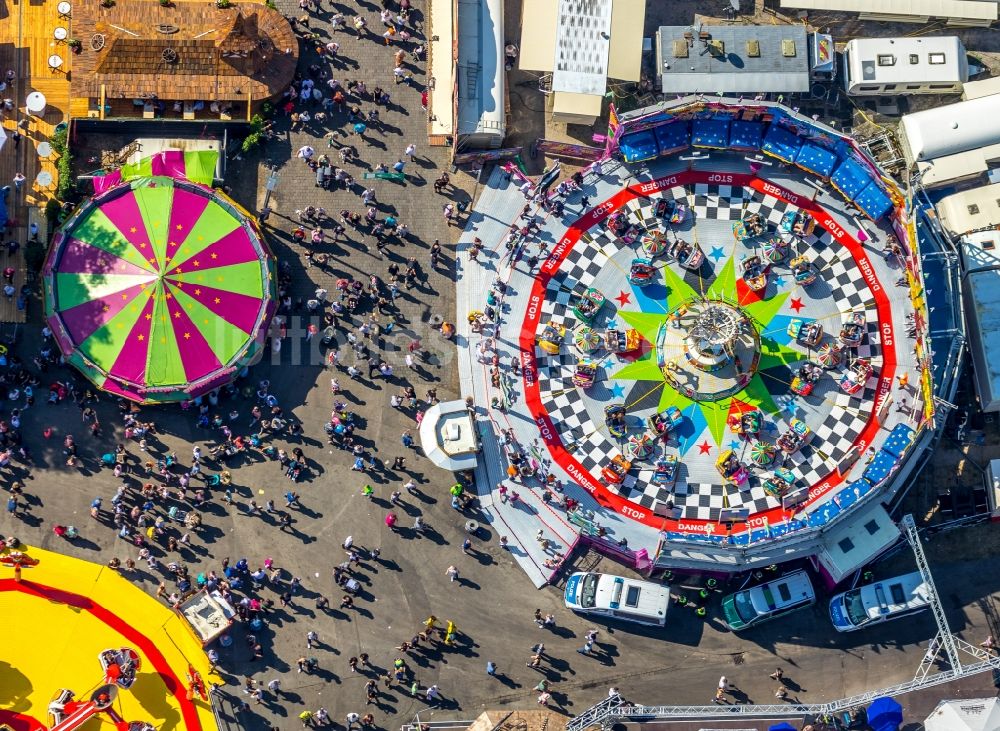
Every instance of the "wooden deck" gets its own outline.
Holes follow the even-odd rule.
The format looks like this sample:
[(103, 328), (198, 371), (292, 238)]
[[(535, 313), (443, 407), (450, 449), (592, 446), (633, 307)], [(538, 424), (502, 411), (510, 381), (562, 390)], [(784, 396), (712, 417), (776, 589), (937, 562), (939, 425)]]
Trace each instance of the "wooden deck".
[[(28, 178), (21, 193), (11, 192), (8, 204), (11, 227), (5, 235), (5, 241), (14, 236), (23, 246), (9, 263), (5, 247), (0, 255), (0, 269), (13, 265), (18, 271), (14, 284), (19, 287), (25, 279), (23, 251), (28, 238), (28, 226), (31, 221), (39, 222), (41, 235), (45, 233), (44, 205), (54, 195), (57, 176), (54, 153), (42, 160), (37, 153), (38, 144), (48, 140), (57, 124), (68, 119), (70, 89), (69, 76), (73, 62), (72, 54), (66, 43), (53, 39), (56, 27), (67, 28), (67, 38), (72, 37), (72, 19), (59, 17), (56, 0), (10, 0), (0, 5), (0, 70), (13, 69), (18, 76), (2, 95), (14, 101), (15, 110), (5, 114), (2, 124), (9, 137), (0, 156), (0, 181), (7, 186), (18, 171)], [(14, 301), (0, 296), (0, 322), (25, 322), (25, 312), (17, 309)], [(27, 115), (25, 104), (26, 96), (35, 90), (46, 96), (47, 108), (39, 116)], [(21, 128), (23, 139), (16, 147), (10, 137), (18, 122), (27, 119), (27, 124)], [(37, 175), (44, 170), (51, 174), (53, 182), (44, 188), (37, 183)], [(48, 59), (53, 54), (64, 59), (61, 68), (55, 72), (49, 68)]]

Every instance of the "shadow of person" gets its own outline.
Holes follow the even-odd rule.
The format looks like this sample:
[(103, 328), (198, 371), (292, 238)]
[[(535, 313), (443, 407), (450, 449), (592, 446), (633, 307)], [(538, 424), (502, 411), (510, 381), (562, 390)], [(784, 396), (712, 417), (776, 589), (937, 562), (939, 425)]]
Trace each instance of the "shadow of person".
[(158, 723), (164, 728), (173, 728), (181, 725), (181, 719), (177, 709), (170, 701), (179, 690), (174, 679), (157, 672), (144, 673), (140, 671), (131, 689), (131, 693), (144, 709), (146, 717), (158, 719)]
[(32, 693), (33, 687), (28, 677), (9, 663), (0, 660), (0, 706), (10, 711), (19, 713), (26, 711), (31, 707), (26, 698)]

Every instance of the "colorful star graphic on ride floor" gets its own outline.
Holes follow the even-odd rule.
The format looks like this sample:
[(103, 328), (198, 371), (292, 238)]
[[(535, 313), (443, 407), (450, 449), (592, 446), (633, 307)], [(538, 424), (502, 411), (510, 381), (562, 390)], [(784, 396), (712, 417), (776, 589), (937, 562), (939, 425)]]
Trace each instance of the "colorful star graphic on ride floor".
[[(804, 360), (808, 356), (792, 345), (784, 345), (780, 340), (787, 340), (784, 333), (789, 317), (777, 314), (788, 297), (788, 292), (762, 297), (750, 291), (742, 280), (737, 277), (733, 258), (729, 258), (718, 275), (705, 292), (697, 292), (669, 266), (662, 269), (666, 294), (660, 302), (640, 297), (639, 302), (646, 310), (655, 307), (660, 311), (631, 312), (619, 310), (618, 317), (636, 330), (650, 343), (655, 343), (659, 329), (682, 304), (693, 299), (722, 300), (738, 305), (751, 320), (760, 337), (760, 357), (756, 370), (745, 387), (731, 396), (714, 401), (697, 401), (676, 390), (667, 380), (658, 362), (655, 347), (636, 361), (625, 365), (609, 377), (614, 380), (648, 381), (653, 385), (642, 394), (643, 401), (652, 390), (659, 390), (658, 412), (675, 405), (694, 428), (686, 429), (687, 436), (679, 438), (681, 454), (697, 444), (706, 428), (717, 447), (723, 445), (729, 416), (756, 408), (769, 415), (778, 414), (780, 410), (768, 388), (768, 369), (791, 365)], [(780, 383), (781, 389), (786, 391), (787, 383)]]

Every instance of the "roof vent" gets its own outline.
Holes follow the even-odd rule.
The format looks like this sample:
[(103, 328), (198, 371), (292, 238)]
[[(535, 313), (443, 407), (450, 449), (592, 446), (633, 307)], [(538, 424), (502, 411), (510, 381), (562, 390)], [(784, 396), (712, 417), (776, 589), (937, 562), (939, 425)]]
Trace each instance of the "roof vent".
[(172, 48), (165, 48), (162, 52), (161, 56), (162, 60), (166, 63), (175, 63), (178, 59), (178, 55), (176, 50)]
[(755, 40), (748, 40), (746, 43), (746, 52), (748, 57), (759, 58), (760, 56), (760, 45), (758, 40), (754, 39)]
[(789, 58), (796, 56), (796, 47), (794, 39), (783, 39), (781, 43), (782, 55)]
[(722, 57), (725, 53), (725, 48), (724, 41), (720, 40), (710, 40), (708, 44), (709, 53), (714, 57)]
[(688, 58), (688, 45), (686, 41), (682, 40), (675, 40), (673, 43), (673, 54), (675, 58)]

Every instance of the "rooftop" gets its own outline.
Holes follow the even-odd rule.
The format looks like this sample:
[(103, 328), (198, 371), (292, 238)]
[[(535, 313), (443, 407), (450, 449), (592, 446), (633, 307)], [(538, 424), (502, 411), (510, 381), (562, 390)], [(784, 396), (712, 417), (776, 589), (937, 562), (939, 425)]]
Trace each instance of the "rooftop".
[(909, 164), (973, 150), (1000, 142), (1000, 131), (994, 122), (1000, 114), (1000, 93), (965, 101), (959, 102), (904, 115), (901, 119), (900, 128), (901, 146)]
[(662, 78), (662, 93), (771, 93), (805, 91), (809, 89), (809, 64), (806, 27), (802, 26), (774, 26), (734, 25), (730, 26), (660, 26), (657, 37), (658, 73)]
[(967, 81), (968, 67), (965, 48), (958, 36), (935, 36), (937, 37), (856, 38), (848, 42), (845, 51), (852, 79), (859, 81), (876, 81), (880, 83), (899, 81), (918, 81), (923, 83)]
[(944, 229), (952, 236), (961, 236), (967, 233), (986, 228), (994, 227), (1000, 224), (1000, 183), (965, 190), (948, 196), (940, 200), (936, 206), (940, 221)]
[(183, 2), (164, 7), (154, 0), (131, 0), (106, 9), (96, 2), (80, 3), (75, 7), (73, 33), (84, 45), (75, 59), (71, 84), (72, 96), (100, 98), (102, 85), (106, 98), (156, 98), (165, 100), (206, 101), (264, 100), (283, 91), (293, 78), (299, 47), (288, 21), (278, 11), (250, 2), (219, 10), (213, 2)]
[(855, 12), (867, 15), (885, 15), (909, 17), (915, 20), (928, 17), (949, 18), (983, 21), (994, 21), (998, 18), (997, 0), (880, 0), (876, 4), (869, 0), (781, 0), (780, 7), (813, 10), (821, 10), (841, 12)]
[(419, 429), (420, 442), (425, 454), (434, 464), (443, 469), (454, 471), (474, 468), (477, 461), (478, 443), (475, 420), (462, 400), (437, 403), (426, 410)]

